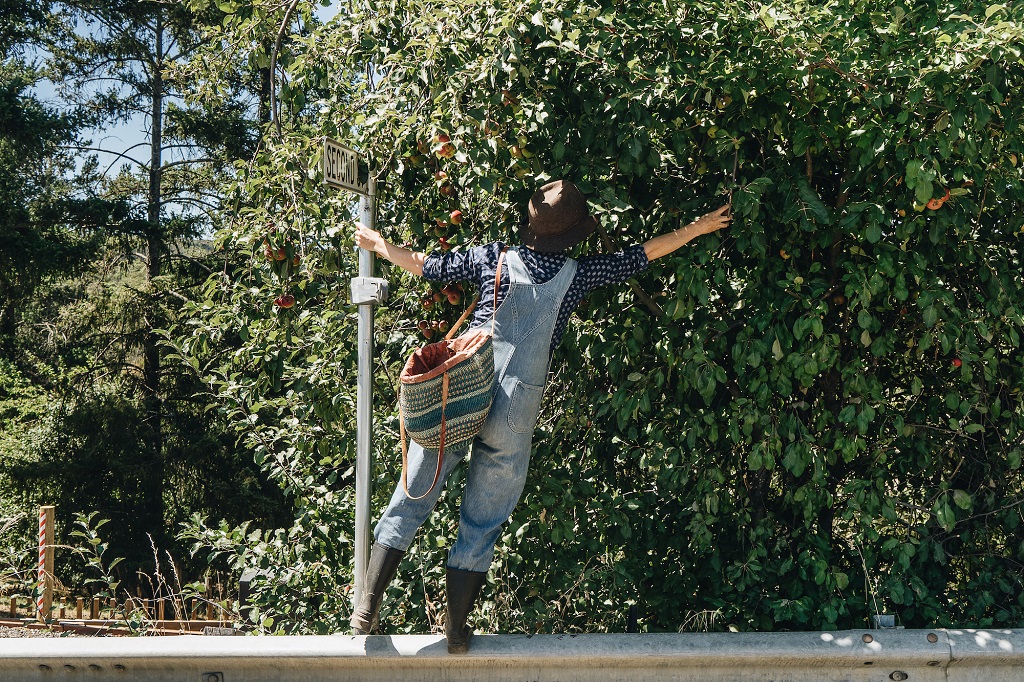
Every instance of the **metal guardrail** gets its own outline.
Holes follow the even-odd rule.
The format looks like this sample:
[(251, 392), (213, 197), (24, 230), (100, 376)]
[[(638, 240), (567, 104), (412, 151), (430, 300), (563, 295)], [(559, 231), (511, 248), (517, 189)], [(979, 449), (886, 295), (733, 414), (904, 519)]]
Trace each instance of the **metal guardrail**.
[(368, 681), (411, 682), (422, 680), (536, 682), (672, 681), (701, 680), (815, 682), (831, 681), (866, 682), (904, 681), (917, 682), (1018, 682), (1024, 678), (1024, 630), (947, 630), (937, 629), (775, 633), (527, 635), (477, 635), (467, 656), (448, 656), (442, 636), (378, 636), (232, 637), (0, 639), (0, 681), (41, 680), (144, 680), (158, 682)]

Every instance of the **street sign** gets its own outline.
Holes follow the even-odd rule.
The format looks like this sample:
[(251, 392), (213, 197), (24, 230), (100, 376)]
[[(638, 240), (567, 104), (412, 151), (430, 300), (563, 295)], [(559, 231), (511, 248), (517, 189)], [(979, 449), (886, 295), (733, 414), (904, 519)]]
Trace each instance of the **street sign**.
[(323, 170), (324, 182), (329, 185), (365, 196), (369, 196), (369, 174), (367, 165), (357, 152), (329, 138), (324, 138)]

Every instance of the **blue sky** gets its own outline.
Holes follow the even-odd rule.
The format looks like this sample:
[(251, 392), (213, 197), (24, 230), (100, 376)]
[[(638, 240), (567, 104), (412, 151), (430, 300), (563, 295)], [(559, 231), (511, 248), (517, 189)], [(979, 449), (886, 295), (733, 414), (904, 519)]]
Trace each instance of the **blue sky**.
[[(144, 117), (138, 115), (136, 119), (101, 130), (96, 130), (86, 137), (91, 137), (92, 146), (107, 150), (98, 154), (101, 170), (110, 167), (110, 172), (116, 174), (125, 161), (117, 159), (117, 155), (125, 153), (136, 158), (148, 156), (148, 151), (143, 147), (134, 147), (148, 140), (148, 124)], [(54, 84), (48, 81), (41, 81), (36, 88), (36, 92), (39, 97), (53, 106), (60, 107), (64, 104), (56, 91)], [(319, 7), (316, 12), (319, 19), (325, 22), (334, 17), (340, 9), (340, 1), (336, 0), (326, 7)], [(167, 153), (164, 162), (169, 162), (182, 158), (182, 154)]]

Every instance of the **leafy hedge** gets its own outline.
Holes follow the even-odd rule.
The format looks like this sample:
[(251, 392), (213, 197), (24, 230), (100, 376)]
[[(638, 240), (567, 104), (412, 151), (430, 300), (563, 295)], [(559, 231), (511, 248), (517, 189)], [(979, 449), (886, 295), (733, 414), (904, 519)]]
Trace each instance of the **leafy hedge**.
[[(380, 221), (387, 237), (426, 250), (516, 239), (519, 207), (548, 178), (570, 177), (590, 196), (604, 227), (584, 253), (619, 248), (680, 226), (733, 196), (734, 226), (657, 262), (629, 285), (595, 291), (571, 322), (556, 356), (525, 495), (506, 529), (485, 599), (483, 627), (509, 631), (622, 630), (631, 604), (645, 629), (826, 629), (863, 626), (873, 613), (895, 612), (904, 626), (1020, 626), (1024, 621), (1024, 545), (1021, 540), (1024, 292), (1022, 274), (1022, 9), (1009, 5), (837, 1), (825, 3), (581, 3), (405, 0), (360, 3), (325, 26), (292, 37), (282, 54), (284, 127), (239, 174), (240, 209), (221, 242), (245, 256), (216, 280), (177, 344), (202, 372), (265, 466), (300, 503), (295, 527), (274, 533), (194, 525), (200, 547), (215, 547), (265, 571), (257, 600), (272, 629), (325, 630), (344, 628), (349, 577), (354, 426), (354, 313), (345, 304), (347, 278), (355, 271), (345, 200), (318, 185), (319, 135), (328, 133), (370, 153), (382, 171)], [(426, 304), (431, 287), (385, 267), (396, 295), (379, 313), (376, 510), (381, 508), (397, 478), (393, 380), (403, 356), (421, 340), (416, 323), (455, 319), (462, 305)], [(386, 620), (393, 629), (421, 631), (437, 620), (445, 549), (455, 537), (458, 496), (446, 495), (393, 589)], [(281, 16), (232, 3), (223, 33), (230, 38), (276, 29)], [(262, 241), (287, 249), (286, 261), (266, 260)], [(284, 288), (298, 299), (290, 311), (271, 304)], [(219, 52), (220, 58), (267, 59), (267, 48), (253, 53)], [(458, 207), (467, 218), (460, 226), (440, 224)], [(450, 135), (454, 156), (440, 148), (439, 134)], [(212, 352), (230, 336), (230, 354)]]

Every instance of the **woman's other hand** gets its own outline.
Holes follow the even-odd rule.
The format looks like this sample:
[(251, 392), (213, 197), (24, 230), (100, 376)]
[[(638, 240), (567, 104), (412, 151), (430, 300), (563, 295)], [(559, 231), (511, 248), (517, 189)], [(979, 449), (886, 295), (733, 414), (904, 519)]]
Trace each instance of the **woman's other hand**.
[(730, 224), (732, 218), (730, 210), (731, 205), (726, 205), (697, 219), (692, 224), (694, 232), (694, 236), (708, 234), (717, 231), (726, 227)]
[(729, 225), (732, 219), (730, 212), (730, 205), (726, 205), (701, 217), (689, 224), (672, 232), (656, 237), (644, 243), (644, 249), (649, 261), (668, 255), (693, 239), (697, 237), (717, 231)]
[(356, 246), (375, 253), (382, 254), (384, 253), (385, 240), (381, 237), (380, 233), (367, 227), (360, 222), (356, 222), (356, 230), (354, 235)]

